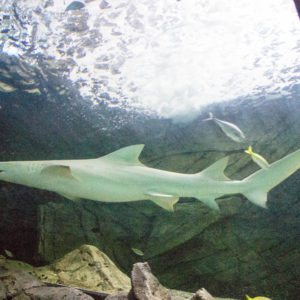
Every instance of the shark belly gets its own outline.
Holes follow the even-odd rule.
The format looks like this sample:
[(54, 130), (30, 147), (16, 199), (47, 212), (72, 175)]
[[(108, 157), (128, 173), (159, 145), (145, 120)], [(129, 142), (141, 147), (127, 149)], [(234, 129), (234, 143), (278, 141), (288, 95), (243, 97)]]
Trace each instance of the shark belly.
[(62, 185), (58, 188), (56, 183), (56, 192), (63, 194), (67, 194), (81, 198), (106, 202), (124, 202), (151, 199), (150, 194), (154, 193), (176, 195), (177, 198), (185, 195), (183, 191), (186, 184), (182, 178), (183, 175), (170, 176), (171, 172), (162, 171), (145, 167), (133, 167), (129, 166), (116, 170), (111, 169), (103, 174), (97, 176), (93, 175), (93, 176), (90, 175), (84, 178), (79, 178), (77, 183), (72, 183), (72, 185)]

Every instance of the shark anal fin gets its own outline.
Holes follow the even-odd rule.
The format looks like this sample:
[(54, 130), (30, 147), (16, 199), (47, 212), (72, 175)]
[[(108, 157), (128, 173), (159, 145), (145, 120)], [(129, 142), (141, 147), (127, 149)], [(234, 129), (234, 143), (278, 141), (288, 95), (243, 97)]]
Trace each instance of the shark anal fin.
[(148, 197), (148, 199), (152, 201), (159, 206), (160, 206), (166, 210), (171, 211), (169, 212), (174, 212), (174, 205), (178, 202), (179, 198), (178, 196), (167, 194), (158, 193), (154, 192), (148, 192), (144, 195)]
[(113, 162), (130, 164), (133, 165), (142, 165), (142, 164), (139, 160), (140, 153), (141, 153), (145, 145), (141, 144), (137, 144), (139, 145), (135, 145), (122, 148), (107, 155), (103, 157), (97, 158), (100, 160), (98, 161), (104, 160), (108, 160)]
[(218, 211), (220, 210), (218, 203), (216, 202), (214, 198), (206, 198), (200, 197), (202, 198), (196, 198), (212, 209)]
[(76, 180), (76, 178), (72, 175), (71, 170), (72, 169), (68, 166), (62, 165), (51, 165), (53, 166), (48, 166), (44, 168), (41, 170), (41, 174), (58, 177), (63, 177), (63, 178)]
[(248, 200), (257, 205), (264, 208), (267, 208), (267, 192), (261, 191), (250, 191), (252, 192), (247, 192), (243, 193)]
[(63, 197), (73, 201), (78, 201), (82, 199), (71, 195), (59, 193), (59, 195), (63, 196)]

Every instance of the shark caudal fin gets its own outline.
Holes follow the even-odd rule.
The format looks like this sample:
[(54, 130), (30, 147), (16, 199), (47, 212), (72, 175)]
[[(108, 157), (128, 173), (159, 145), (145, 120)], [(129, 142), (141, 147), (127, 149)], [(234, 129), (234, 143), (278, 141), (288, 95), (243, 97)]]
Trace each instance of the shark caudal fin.
[(251, 175), (243, 180), (246, 185), (246, 190), (242, 192), (248, 200), (255, 204), (264, 208), (267, 208), (267, 193), (273, 188), (283, 181), (295, 172), (300, 168), (300, 149), (292, 153), (273, 163), (266, 169), (262, 169)]

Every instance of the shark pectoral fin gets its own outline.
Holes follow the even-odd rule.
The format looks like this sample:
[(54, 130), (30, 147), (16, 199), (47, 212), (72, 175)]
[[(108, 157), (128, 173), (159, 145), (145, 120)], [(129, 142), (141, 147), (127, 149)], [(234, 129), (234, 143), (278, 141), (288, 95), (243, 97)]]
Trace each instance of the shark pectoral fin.
[(70, 179), (77, 180), (72, 174), (71, 172), (71, 168), (69, 166), (61, 165), (51, 165), (53, 166), (48, 166), (46, 167), (41, 170), (41, 174), (58, 177), (61, 177)]
[(215, 200), (214, 198), (204, 198), (200, 197), (202, 198), (196, 198), (212, 209), (217, 211), (221, 211), (220, 210), (218, 203)]
[(249, 192), (243, 193), (248, 200), (257, 205), (264, 208), (267, 208), (267, 192), (261, 191), (253, 191)]
[(59, 193), (59, 195), (63, 196), (63, 197), (73, 201), (77, 201), (82, 199), (71, 195), (70, 195)]
[(150, 193), (145, 193), (145, 194), (149, 200), (153, 201), (154, 203), (171, 212), (174, 212), (174, 205), (178, 202), (179, 198), (179, 197), (173, 195), (157, 193), (153, 192), (148, 192)]
[(225, 176), (224, 171), (228, 163), (229, 157), (224, 157), (213, 164), (201, 172), (196, 174), (196, 176), (199, 175), (213, 179), (221, 181), (226, 181), (230, 180), (229, 178)]

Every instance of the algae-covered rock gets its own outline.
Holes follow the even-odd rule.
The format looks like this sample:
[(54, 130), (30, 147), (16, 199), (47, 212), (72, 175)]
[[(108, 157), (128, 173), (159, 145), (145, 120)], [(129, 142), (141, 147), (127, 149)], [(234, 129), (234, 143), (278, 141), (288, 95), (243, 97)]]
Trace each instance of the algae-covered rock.
[(49, 266), (50, 271), (53, 271), (57, 276), (58, 282), (70, 285), (84, 287), (90, 289), (103, 291), (107, 292), (129, 290), (130, 288), (130, 279), (116, 267), (114, 263), (105, 254), (95, 247), (90, 245), (84, 245), (79, 248), (69, 253), (62, 258), (56, 261)]
[(23, 270), (35, 276), (44, 282), (53, 283), (58, 283), (66, 285), (90, 289), (109, 293), (119, 291), (130, 291), (130, 279), (116, 267), (114, 263), (103, 253), (93, 246), (88, 245), (84, 245), (79, 248), (67, 254), (62, 258), (49, 265), (41, 267), (34, 267), (28, 264), (18, 261), (16, 261), (0, 256), (0, 266), (10, 270)]

